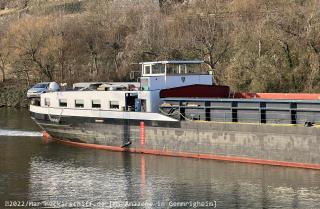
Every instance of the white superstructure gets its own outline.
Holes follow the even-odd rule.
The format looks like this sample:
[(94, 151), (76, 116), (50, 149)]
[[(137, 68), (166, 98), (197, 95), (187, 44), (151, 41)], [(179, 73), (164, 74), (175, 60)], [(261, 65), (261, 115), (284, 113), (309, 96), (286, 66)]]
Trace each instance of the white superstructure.
[(213, 85), (213, 79), (211, 74), (201, 74), (200, 65), (204, 62), (200, 61), (159, 61), (155, 62), (146, 62), (140, 63), (142, 67), (142, 75), (139, 82), (103, 82), (94, 90), (85, 88), (78, 91), (60, 91), (41, 94), (40, 107), (30, 107), (34, 110), (41, 107), (41, 112), (47, 112), (43, 109), (50, 109), (52, 111), (57, 111), (54, 113), (59, 113), (61, 109), (65, 109), (64, 113), (68, 112), (70, 114), (85, 110), (88, 112), (84, 115), (90, 114), (90, 110), (98, 111), (127, 112), (146, 113), (158, 113), (159, 109), (160, 99), (159, 94), (160, 90), (170, 88), (198, 84)]

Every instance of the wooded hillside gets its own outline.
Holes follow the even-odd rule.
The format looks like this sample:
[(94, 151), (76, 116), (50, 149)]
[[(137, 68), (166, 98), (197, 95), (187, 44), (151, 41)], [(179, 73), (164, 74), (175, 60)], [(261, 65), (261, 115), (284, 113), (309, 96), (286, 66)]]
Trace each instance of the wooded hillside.
[(41, 81), (54, 80), (60, 82), (128, 80), (130, 71), (139, 69), (137, 62), (167, 59), (203, 59), (212, 70), (217, 81), (221, 84), (229, 85), (236, 91), (271, 92), (320, 92), (320, 0), (314, 0), (173, 0), (138, 0), (132, 1), (120, 0), (43, 0), (0, 0), (0, 80), (17, 79), (26, 85)]

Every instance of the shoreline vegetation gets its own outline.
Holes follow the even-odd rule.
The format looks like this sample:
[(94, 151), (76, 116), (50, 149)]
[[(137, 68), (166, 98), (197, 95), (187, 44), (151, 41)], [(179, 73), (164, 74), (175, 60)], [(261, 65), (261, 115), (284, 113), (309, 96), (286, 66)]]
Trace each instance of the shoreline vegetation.
[(15, 80), (8, 80), (4, 82), (0, 82), (0, 108), (5, 107), (23, 108), (27, 108), (28, 106), (28, 101), (26, 97), (27, 90), (27, 86), (17, 84)]
[(218, 84), (229, 85), (233, 91), (252, 92), (302, 92), (309, 93), (320, 92), (320, 0), (291, 0), (285, 1), (271, 0), (267, 1), (255, 0), (143, 0), (136, 1), (114, 0), (0, 0), (0, 106), (27, 107), (26, 90), (35, 83), (42, 81), (54, 81), (71, 84), (82, 81), (130, 81), (130, 71), (139, 71), (139, 61), (191, 59), (205, 60), (206, 66), (204, 70), (212, 70)]

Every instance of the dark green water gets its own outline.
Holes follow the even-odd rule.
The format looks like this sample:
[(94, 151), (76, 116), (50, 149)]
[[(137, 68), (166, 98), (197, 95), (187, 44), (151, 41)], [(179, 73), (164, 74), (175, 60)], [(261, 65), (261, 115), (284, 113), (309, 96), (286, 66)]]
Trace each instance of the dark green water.
[[(215, 204), (217, 208), (320, 208), (320, 171), (244, 164), (192, 159), (112, 152), (77, 148), (54, 143), (46, 143), (39, 136), (39, 130), (33, 123), (27, 111), (0, 109), (0, 208), (10, 208), (14, 205), (21, 205), (14, 208), (37, 208), (48, 206), (59, 208), (196, 208), (213, 208), (201, 206)], [(145, 206), (135, 207), (140, 204)]]

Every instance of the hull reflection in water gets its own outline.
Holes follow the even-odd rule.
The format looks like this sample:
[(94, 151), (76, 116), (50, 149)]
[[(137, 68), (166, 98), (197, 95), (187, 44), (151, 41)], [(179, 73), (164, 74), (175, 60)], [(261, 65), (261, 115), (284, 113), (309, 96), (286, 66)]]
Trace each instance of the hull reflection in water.
[(144, 202), (169, 206), (177, 202), (200, 201), (216, 201), (218, 208), (270, 208), (274, 207), (295, 208), (310, 208), (318, 206), (320, 198), (320, 171), (242, 164), (190, 159), (134, 154), (78, 149), (51, 143), (48, 151), (45, 155), (32, 158), (30, 172), (30, 199), (35, 200), (54, 200), (67, 202), (74, 201), (86, 201), (112, 203), (129, 201)]

